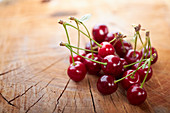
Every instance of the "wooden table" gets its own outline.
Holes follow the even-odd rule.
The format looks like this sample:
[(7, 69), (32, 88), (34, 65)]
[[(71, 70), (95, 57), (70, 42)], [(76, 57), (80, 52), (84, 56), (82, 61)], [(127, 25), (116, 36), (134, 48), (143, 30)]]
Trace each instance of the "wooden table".
[[(41, 0), (0, 0), (0, 113), (7, 113), (27, 112), (32, 113), (43, 113), (62, 112), (69, 113), (73, 112), (82, 113), (86, 112), (87, 113), (95, 112), (100, 113), (138, 113), (147, 112), (166, 113), (170, 112), (170, 73), (170, 9), (170, 0), (144, 0), (140, 1), (134, 0), (121, 0), (117, 1), (109, 0), (54, 0), (42, 3)], [(144, 85), (148, 95), (147, 100), (142, 105), (136, 106), (130, 105), (127, 100), (124, 89), (120, 88), (112, 95), (104, 96), (99, 93), (96, 88), (97, 76), (87, 75), (83, 81), (76, 83), (69, 79), (66, 72), (69, 63), (68, 59), (70, 54), (66, 48), (59, 46), (60, 41), (66, 42), (66, 36), (63, 27), (57, 23), (58, 19), (63, 19), (68, 21), (67, 16), (74, 16), (79, 18), (86, 13), (91, 13), (92, 17), (86, 24), (90, 30), (97, 23), (103, 23), (109, 26), (109, 31), (121, 31), (129, 36), (133, 36), (133, 29), (130, 24), (141, 24), (143, 28), (145, 28), (151, 31), (151, 37), (152, 45), (158, 50), (159, 56), (158, 62), (152, 66), (154, 73), (152, 79)], [(77, 41), (77, 30), (69, 29), (72, 44), (76, 45)], [(81, 47), (84, 47), (85, 43), (89, 40), (82, 35), (81, 43)]]

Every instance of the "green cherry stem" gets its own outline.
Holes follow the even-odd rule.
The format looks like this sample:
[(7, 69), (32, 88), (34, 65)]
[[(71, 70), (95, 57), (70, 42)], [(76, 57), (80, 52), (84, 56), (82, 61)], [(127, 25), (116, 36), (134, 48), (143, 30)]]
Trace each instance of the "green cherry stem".
[[(81, 50), (87, 51), (91, 52), (91, 50), (86, 49), (74, 46), (67, 43), (65, 43), (61, 42), (60, 45), (60, 46), (64, 46), (68, 45), (70, 47)], [(93, 51), (93, 52), (98, 53), (97, 51)]]
[[(68, 33), (66, 26), (66, 25), (63, 24), (63, 26), (65, 30), (68, 41), (69, 45), (70, 43), (70, 41)], [(75, 65), (75, 61), (74, 60), (72, 51), (70, 50), (71, 55), (72, 59), (73, 65)]]
[(122, 78), (115, 81), (113, 82), (116, 83), (124, 79), (133, 74), (137, 72), (138, 69), (139, 71), (140, 67), (141, 69), (143, 65), (141, 66), (134, 71), (128, 75)]
[[(150, 59), (148, 65), (148, 70), (142, 83), (141, 84), (141, 88), (142, 88), (145, 82), (149, 72), (151, 66), (152, 54), (152, 48), (151, 50), (150, 48)], [(151, 48), (151, 46), (150, 38), (151, 37), (147, 36), (148, 38), (148, 44), (150, 47)], [(149, 31), (148, 34), (149, 36)], [(148, 49), (149, 51), (149, 48)]]
[(147, 61), (149, 59), (141, 59), (141, 60), (127, 65), (122, 66), (125, 68), (126, 68), (133, 65), (141, 62), (142, 61)]
[(134, 54), (132, 55), (136, 56), (136, 52), (137, 44), (137, 36), (135, 32), (135, 43), (134, 50)]
[(107, 63), (96, 61), (92, 59), (90, 59), (79, 54), (72, 50), (72, 48), (67, 45), (66, 46), (67, 48), (74, 53), (80, 56), (81, 56), (81, 57), (94, 62), (104, 65), (107, 65)]
[(122, 43), (123, 50), (124, 54), (126, 50), (125, 49), (122, 39), (120, 39), (121, 45)]
[(117, 38), (115, 38), (110, 41), (108, 42), (110, 43), (114, 42)]
[(100, 47), (102, 47), (102, 45), (101, 45), (90, 37), (85, 33), (79, 29), (76, 28), (75, 26), (65, 22), (66, 23), (62, 23), (64, 24), (74, 28), (74, 29), (78, 30), (87, 37), (90, 39)]
[[(92, 55), (92, 59), (94, 59), (93, 48), (92, 44), (92, 40), (90, 38), (91, 51)], [(80, 22), (86, 30), (87, 31), (89, 38), (90, 36), (90, 32), (89, 31), (83, 22)]]
[[(80, 31), (78, 30), (78, 43), (77, 47), (79, 48), (80, 47)], [(77, 26), (77, 30), (78, 28), (79, 30), (79, 23), (75, 20)], [(79, 53), (79, 49), (78, 50), (77, 48), (77, 53)]]
[(142, 44), (143, 46), (143, 42), (139, 31), (137, 31), (137, 33)]

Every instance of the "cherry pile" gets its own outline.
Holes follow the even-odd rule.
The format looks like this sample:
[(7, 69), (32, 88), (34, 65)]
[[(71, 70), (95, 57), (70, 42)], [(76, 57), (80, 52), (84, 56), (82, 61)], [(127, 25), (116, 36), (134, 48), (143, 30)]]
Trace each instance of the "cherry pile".
[[(85, 78), (87, 72), (93, 75), (100, 76), (96, 84), (98, 90), (101, 94), (106, 95), (112, 94), (116, 91), (118, 87), (119, 82), (127, 92), (127, 98), (129, 102), (134, 105), (138, 105), (144, 102), (147, 96), (147, 93), (143, 87), (144, 83), (151, 79), (153, 71), (151, 65), (155, 63), (158, 59), (158, 55), (156, 49), (152, 47), (149, 35), (149, 31), (144, 30), (142, 31), (146, 32), (145, 41), (142, 40), (140, 33), (141, 25), (133, 26), (135, 31), (134, 36), (134, 48), (130, 42), (126, 41), (126, 36), (119, 32), (109, 32), (107, 25), (101, 24), (95, 25), (92, 30), (92, 34), (93, 38), (92, 39), (90, 33), (87, 28), (83, 22), (88, 16), (87, 15), (79, 19), (70, 16), (70, 20), (75, 22), (77, 26), (71, 24), (61, 20), (58, 22), (64, 27), (68, 41), (68, 43), (61, 42), (59, 46), (64, 46), (68, 48), (71, 54), (70, 59), (70, 65), (67, 71), (69, 77), (74, 81), (79, 82)], [(77, 46), (71, 45), (69, 36), (67, 26), (74, 28), (78, 31), (78, 42)], [(80, 34), (82, 34), (89, 38), (89, 42), (86, 44), (85, 48), (80, 48)], [(139, 39), (142, 45), (142, 49), (137, 51), (137, 39)], [(80, 25), (85, 28), (86, 32), (80, 30)]]

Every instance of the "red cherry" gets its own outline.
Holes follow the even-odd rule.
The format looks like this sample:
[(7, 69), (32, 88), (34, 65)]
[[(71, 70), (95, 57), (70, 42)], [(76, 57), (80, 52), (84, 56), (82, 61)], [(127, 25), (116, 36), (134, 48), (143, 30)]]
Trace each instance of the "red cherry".
[[(121, 83), (123, 88), (126, 90), (128, 90), (130, 88), (130, 86), (132, 86), (133, 84), (140, 84), (140, 75), (136, 72), (134, 75), (134, 77), (133, 74), (129, 76), (122, 80)], [(136, 70), (132, 70), (131, 69), (126, 71), (126, 72), (125, 71), (122, 77), (128, 76), (127, 75), (128, 75)], [(133, 77), (132, 77), (133, 76)]]
[[(144, 69), (140, 68), (137, 72), (139, 73), (141, 82), (143, 82), (144, 79), (149, 67), (148, 68), (148, 64), (147, 63)], [(150, 67), (150, 69), (145, 82), (147, 82), (152, 76), (153, 70), (152, 72), (152, 67)], [(139, 63), (138, 63), (134, 65), (133, 64), (132, 69), (135, 69), (136, 70), (139, 65)], [(143, 61), (140, 66), (144, 64)]]
[[(116, 38), (116, 34), (114, 33), (109, 32), (105, 37), (104, 41), (109, 42), (115, 38)], [(113, 45), (115, 41), (114, 40), (111, 44)]]
[(114, 80), (116, 80), (110, 75), (104, 75), (102, 76), (98, 79), (97, 86), (98, 91), (104, 95), (108, 95), (111, 94), (117, 90), (118, 86), (115, 82), (114, 84)]
[[(114, 47), (116, 51), (117, 54), (122, 58), (127, 54), (128, 50), (132, 49), (132, 47), (131, 43), (128, 42), (124, 40), (123, 39), (121, 44), (121, 41), (119, 41), (121, 40), (117, 41)], [(123, 47), (124, 44), (124, 49)], [(122, 44), (123, 42), (123, 46)]]
[[(85, 49), (91, 50), (91, 45), (89, 41), (88, 43), (86, 43)], [(92, 47), (97, 47), (97, 44), (96, 44), (92, 41), (91, 40), (92, 44)], [(89, 51), (85, 51), (87, 55), (89, 53), (91, 53)], [(92, 50), (97, 51), (99, 49), (97, 48)]]
[(77, 82), (83, 80), (87, 72), (86, 69), (85, 65), (81, 62), (79, 61), (75, 61), (75, 65), (72, 64), (74, 63), (70, 64), (70, 66), (68, 68), (67, 73), (68, 75), (72, 80)]
[[(84, 60), (85, 59), (80, 56), (76, 54), (73, 54), (74, 61), (78, 61), (83, 62)], [(72, 60), (72, 56), (70, 54), (69, 58), (70, 64), (73, 63)], [(80, 55), (85, 56), (86, 54), (82, 52), (81, 54), (80, 52)]]
[(114, 47), (109, 43), (107, 42), (103, 42), (101, 43), (102, 47), (98, 47), (98, 55), (102, 57), (103, 58), (108, 55), (114, 55), (115, 51)]
[(141, 54), (137, 51), (135, 51), (136, 55), (134, 57), (134, 49), (133, 51), (132, 49), (128, 51), (124, 58), (125, 58), (125, 59), (129, 64), (132, 63), (133, 63), (140, 60), (141, 58)]
[(107, 74), (115, 76), (115, 77), (120, 75), (122, 71), (122, 69), (123, 67), (119, 57), (114, 55), (109, 55), (105, 57), (102, 59), (102, 62), (106, 62), (108, 64), (106, 65), (101, 65), (102, 69), (105, 74)]
[[(87, 70), (90, 74), (96, 74), (100, 72), (101, 68), (101, 64), (95, 62), (85, 59), (84, 62), (85, 65)], [(97, 56), (99, 55), (93, 54), (94, 55), (94, 59), (92, 60), (99, 61), (100, 61), (100, 58)], [(92, 53), (88, 53), (85, 57), (91, 59), (92, 59)]]
[(106, 25), (100, 24), (98, 24), (94, 26), (92, 32), (94, 40), (98, 42), (99, 43), (103, 42), (106, 35), (107, 35), (108, 31), (108, 29)]
[[(152, 55), (156, 54), (155, 55), (153, 61), (150, 63), (154, 64), (157, 60), (158, 58), (158, 54), (157, 51), (153, 46), (152, 48)], [(145, 51), (145, 55), (144, 52), (144, 47), (141, 51), (141, 56), (143, 53), (146, 58), (147, 51), (146, 53)], [(150, 49), (149, 47), (149, 52), (148, 53), (147, 58), (150, 58)], [(146, 47), (146, 51), (148, 49), (148, 47)]]
[(145, 101), (147, 97), (147, 93), (144, 88), (141, 88), (139, 84), (135, 84), (131, 86), (127, 91), (127, 98), (129, 102), (130, 103), (134, 105), (138, 105), (141, 104)]
[[(122, 78), (123, 73), (128, 69), (128, 68), (129, 67), (125, 68), (123, 66), (121, 74), (118, 76), (116, 76), (116, 79), (118, 79)], [(128, 64), (124, 58), (120, 58), (120, 60), (122, 64), (122, 66), (128, 65)]]

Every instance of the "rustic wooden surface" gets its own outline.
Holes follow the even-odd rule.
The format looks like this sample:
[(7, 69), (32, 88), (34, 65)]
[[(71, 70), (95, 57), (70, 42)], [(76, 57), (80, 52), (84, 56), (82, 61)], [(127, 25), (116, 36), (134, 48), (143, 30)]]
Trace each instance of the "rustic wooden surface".
[[(42, 3), (41, 0), (0, 0), (0, 112), (5, 113), (29, 112), (30, 113), (42, 113), (63, 112), (68, 113), (73, 112), (82, 113), (86, 112), (87, 113), (95, 112), (100, 113), (140, 113), (144, 112), (148, 113), (152, 112), (161, 113), (166, 113), (170, 112), (170, 67), (170, 4), (170, 0), (114, 0), (52, 0), (49, 2)], [(91, 13), (92, 15), (91, 19), (85, 24), (91, 29), (95, 23), (103, 23), (108, 25), (110, 31), (121, 31), (132, 36), (132, 29), (131, 24), (136, 24), (140, 23), (145, 28), (151, 30), (152, 45), (157, 48), (159, 54), (159, 58), (157, 63), (153, 65), (154, 74), (151, 80), (145, 84), (145, 89), (147, 90), (148, 96), (147, 100), (140, 106), (134, 106), (129, 104), (126, 98), (125, 92), (120, 88), (114, 94), (107, 96), (102, 96), (96, 89), (97, 76), (87, 75), (83, 81), (76, 83), (69, 79), (66, 73), (67, 68), (69, 64), (68, 60), (69, 52), (65, 47), (59, 47), (59, 42), (62, 41), (67, 42), (63, 27), (57, 23), (58, 18), (66, 20), (68, 16), (73, 16), (80, 17), (87, 13)], [(76, 39), (77, 35), (75, 30), (69, 29), (72, 40), (72, 44), (76, 44)], [(83, 47), (87, 40), (82, 35), (81, 46)]]

